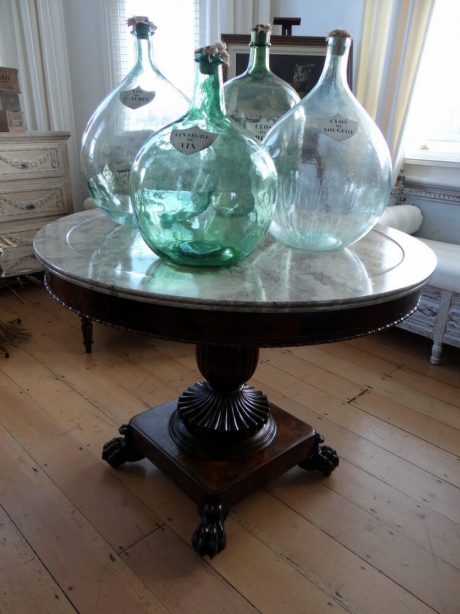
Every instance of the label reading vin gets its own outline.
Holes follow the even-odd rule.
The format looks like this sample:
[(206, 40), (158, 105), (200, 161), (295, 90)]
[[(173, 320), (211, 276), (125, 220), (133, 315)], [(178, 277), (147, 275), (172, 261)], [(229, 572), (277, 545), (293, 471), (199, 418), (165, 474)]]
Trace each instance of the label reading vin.
[(137, 87), (131, 90), (127, 90), (120, 92), (119, 96), (121, 103), (128, 107), (132, 109), (136, 109), (144, 106), (149, 103), (155, 98), (156, 92), (154, 91), (146, 91), (139, 87)]
[(332, 117), (317, 118), (317, 125), (325, 135), (337, 141), (343, 141), (352, 137), (358, 131), (358, 122), (354, 120), (348, 119), (338, 113)]
[(185, 155), (191, 155), (207, 148), (215, 141), (218, 135), (217, 134), (205, 131), (198, 127), (194, 127), (186, 129), (176, 129), (171, 131), (170, 140), (171, 144), (179, 151)]

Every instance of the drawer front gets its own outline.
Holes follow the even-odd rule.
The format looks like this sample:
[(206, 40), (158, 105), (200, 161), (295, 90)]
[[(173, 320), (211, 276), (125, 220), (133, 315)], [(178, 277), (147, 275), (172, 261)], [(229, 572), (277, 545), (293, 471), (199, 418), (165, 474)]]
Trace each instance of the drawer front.
[(51, 143), (53, 144), (17, 145), (13, 148), (5, 145), (0, 146), (0, 180), (19, 179), (29, 179), (31, 178), (61, 176), (67, 172), (67, 165), (66, 152), (64, 151), (62, 143)]
[(42, 269), (41, 264), (34, 258), (33, 239), (36, 233), (40, 228), (42, 224), (36, 224), (20, 230), (14, 230), (3, 232), (0, 236), (0, 277), (9, 277), (38, 271)]
[(0, 223), (12, 221), (61, 215), (68, 212), (70, 208), (69, 196), (67, 187), (63, 178), (52, 181), (48, 180), (42, 183), (37, 182), (24, 185), (22, 182), (12, 182), (8, 184), (0, 184)]
[(36, 259), (33, 252), (27, 252), (20, 250), (11, 257), (7, 259), (3, 259), (0, 255), (0, 278), (13, 277), (37, 272), (43, 269), (41, 265)]

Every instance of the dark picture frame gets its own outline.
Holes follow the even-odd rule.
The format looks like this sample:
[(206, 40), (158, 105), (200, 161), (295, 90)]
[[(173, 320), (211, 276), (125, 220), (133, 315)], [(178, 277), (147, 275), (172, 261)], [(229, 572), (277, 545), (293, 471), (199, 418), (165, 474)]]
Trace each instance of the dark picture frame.
[[(270, 66), (273, 73), (287, 82), (295, 88), (301, 97), (305, 96), (316, 84), (323, 69), (327, 47), (326, 37), (283, 36), (279, 35), (271, 35)], [(222, 34), (221, 39), (227, 46), (230, 57), (229, 65), (224, 67), (223, 75), (224, 81), (239, 75), (246, 70), (248, 64), (250, 35), (232, 34)], [(353, 45), (351, 45), (347, 69), (347, 77), (350, 88), (352, 88), (352, 59)]]

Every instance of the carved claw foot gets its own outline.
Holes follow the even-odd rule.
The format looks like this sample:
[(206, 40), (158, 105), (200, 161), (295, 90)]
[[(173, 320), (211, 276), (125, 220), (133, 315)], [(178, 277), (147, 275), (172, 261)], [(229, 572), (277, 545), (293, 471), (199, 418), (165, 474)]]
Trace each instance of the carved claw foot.
[(316, 432), (315, 439), (315, 448), (313, 454), (306, 459), (306, 460), (299, 464), (300, 467), (308, 471), (317, 470), (323, 473), (325, 476), (329, 476), (339, 464), (339, 458), (335, 450), (329, 446), (323, 445), (324, 441), (324, 437), (320, 434)]
[(226, 537), (223, 524), (228, 512), (221, 504), (215, 503), (209, 503), (200, 507), (201, 521), (194, 533), (192, 539), (192, 544), (197, 553), (202, 556), (207, 555), (212, 558), (224, 549), (226, 545)]
[(108, 462), (112, 467), (116, 468), (126, 462), (134, 462), (140, 460), (145, 456), (131, 443), (130, 438), (129, 425), (124, 425), (120, 426), (119, 431), (122, 437), (113, 438), (103, 446), (102, 459)]

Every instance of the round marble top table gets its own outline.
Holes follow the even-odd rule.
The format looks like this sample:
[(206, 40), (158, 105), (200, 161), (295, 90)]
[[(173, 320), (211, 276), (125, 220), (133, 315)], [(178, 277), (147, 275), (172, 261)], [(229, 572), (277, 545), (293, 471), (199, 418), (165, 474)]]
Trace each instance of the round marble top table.
[[(261, 346), (292, 345), (333, 340), (365, 334), (392, 324), (405, 317), (415, 308), (419, 291), (434, 271), (436, 261), (433, 252), (421, 242), (403, 233), (384, 227), (377, 228), (349, 249), (333, 252), (310, 253), (286, 247), (269, 236), (256, 251), (239, 265), (226, 269), (179, 268), (162, 260), (147, 247), (137, 230), (116, 225), (98, 209), (63, 217), (43, 227), (33, 240), (36, 256), (46, 269), (50, 288), (59, 298), (66, 281), (75, 287), (75, 293), (90, 299), (91, 292), (97, 293), (97, 304), (88, 304), (82, 313), (95, 319), (178, 340), (200, 343), (237, 343)], [(135, 317), (128, 310), (117, 315), (115, 305), (127, 306), (123, 299), (134, 305)], [(69, 304), (78, 311), (82, 306)], [(107, 309), (102, 308), (105, 295)]]
[(421, 289), (435, 270), (436, 258), (428, 247), (405, 233), (379, 226), (350, 248), (334, 252), (311, 253), (286, 247), (268, 236), (257, 250), (239, 265), (226, 269), (181, 268), (161, 260), (146, 246), (137, 230), (118, 226), (97, 209), (62, 218), (43, 227), (34, 238), (35, 255), (45, 268), (47, 288), (56, 299), (78, 313), (86, 323), (93, 320), (174, 340), (195, 343), (198, 367), (206, 380), (192, 384), (175, 400), (134, 416), (103, 449), (103, 458), (113, 466), (148, 457), (200, 505), (201, 520), (191, 541), (198, 553), (213, 556), (225, 547), (224, 520), (230, 505), (295, 465), (329, 474), (338, 464), (337, 454), (314, 429), (271, 403), (263, 393), (246, 384), (256, 370), (260, 346), (287, 346), (329, 342), (367, 334), (392, 325), (408, 316), (417, 306)]

